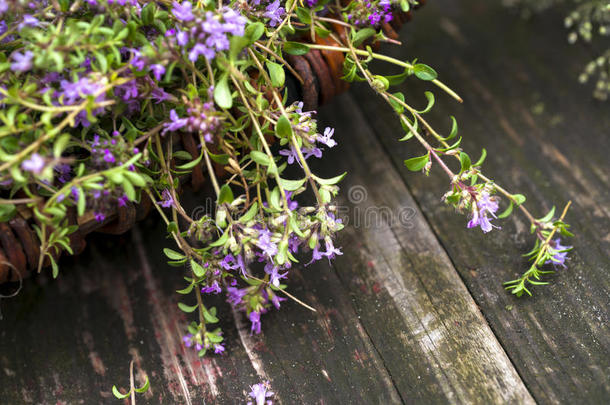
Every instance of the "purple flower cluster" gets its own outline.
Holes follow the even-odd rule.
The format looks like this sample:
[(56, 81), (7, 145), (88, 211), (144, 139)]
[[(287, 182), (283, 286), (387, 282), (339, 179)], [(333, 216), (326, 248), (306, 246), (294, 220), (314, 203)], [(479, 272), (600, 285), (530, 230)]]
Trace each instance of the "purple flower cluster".
[(551, 263), (556, 266), (561, 266), (564, 268), (566, 268), (565, 262), (567, 258), (568, 252), (573, 246), (565, 246), (561, 245), (561, 241), (560, 238), (556, 238), (556, 239), (550, 242), (550, 247), (549, 251), (552, 255), (551, 259), (546, 261), (545, 264), (549, 264)]
[(268, 381), (264, 381), (266, 382), (256, 384), (250, 387), (251, 391), (248, 395), (255, 401), (253, 402), (248, 402), (247, 405), (272, 405), (272, 401), (269, 398), (274, 395), (274, 392), (269, 391), (270, 386)]
[[(71, 105), (77, 105), (81, 103), (89, 96), (95, 95), (95, 101), (98, 103), (105, 101), (105, 95), (102, 90), (103, 90), (105, 84), (104, 80), (101, 81), (86, 77), (81, 77), (75, 83), (67, 80), (60, 80), (60, 86), (61, 90), (55, 93), (55, 97), (58, 101), (60, 105), (68, 106)], [(88, 118), (86, 111), (81, 111), (76, 118), (76, 125), (81, 124), (85, 127), (89, 127), (91, 124)], [(100, 115), (104, 110), (104, 108), (98, 108), (91, 111), (92, 115)]]
[(369, 25), (376, 26), (380, 24), (390, 22), (393, 18), (390, 0), (364, 0), (366, 1), (352, 3), (353, 7), (347, 17), (349, 22), (359, 26)]
[(207, 11), (204, 15), (199, 15), (198, 10), (193, 9), (191, 2), (187, 1), (180, 3), (174, 1), (172, 5), (172, 13), (178, 21), (177, 25), (182, 27), (167, 31), (166, 35), (175, 38), (177, 44), (181, 46), (188, 55), (189, 60), (196, 62), (201, 55), (210, 60), (214, 59), (217, 52), (229, 50), (229, 35), (243, 36), (247, 20), (236, 11), (228, 7), (224, 7), (216, 12)]
[[(317, 158), (321, 158), (323, 153), (323, 148), (317, 145), (318, 144), (331, 148), (338, 144), (332, 137), (334, 133), (334, 129), (329, 127), (325, 128), (323, 135), (316, 132), (316, 121), (312, 119), (312, 115), (315, 111), (302, 112), (303, 103), (299, 102), (294, 104), (287, 110), (298, 116), (298, 123), (292, 126), (295, 132), (304, 142), (301, 148), (301, 152), (305, 160), (312, 156)], [(297, 164), (302, 165), (298, 157), (297, 150), (291, 145), (289, 149), (283, 149), (279, 151), (279, 154), (286, 157), (288, 164), (299, 163)]]
[(22, 161), (21, 168), (34, 174), (40, 174), (45, 166), (45, 161), (42, 156), (37, 153), (33, 153), (29, 159)]
[[(213, 142), (215, 136), (218, 132), (221, 125), (221, 121), (218, 116), (213, 102), (202, 102), (198, 98), (188, 103), (186, 111), (188, 117), (181, 118), (173, 108), (170, 112), (169, 121), (165, 123), (163, 133), (176, 131), (182, 129), (188, 132), (194, 132), (201, 133), (206, 142)], [(211, 100), (213, 89), (210, 89), (209, 94)]]
[(482, 191), (478, 196), (478, 200), (472, 206), (472, 217), (467, 226), (469, 229), (480, 225), (480, 227), (484, 233), (490, 232), (494, 228), (500, 228), (497, 226), (492, 224), (487, 216), (490, 215), (495, 218), (496, 218), (495, 212), (498, 210), (499, 206), (496, 200), (492, 197), (486, 191)]
[(194, 335), (190, 333), (186, 334), (182, 339), (186, 347), (191, 348), (191, 347), (198, 351), (204, 349), (208, 349), (213, 348), (215, 353), (219, 354), (223, 353), (226, 349), (222, 343), (212, 343), (208, 341), (208, 339), (201, 339), (201, 332)]

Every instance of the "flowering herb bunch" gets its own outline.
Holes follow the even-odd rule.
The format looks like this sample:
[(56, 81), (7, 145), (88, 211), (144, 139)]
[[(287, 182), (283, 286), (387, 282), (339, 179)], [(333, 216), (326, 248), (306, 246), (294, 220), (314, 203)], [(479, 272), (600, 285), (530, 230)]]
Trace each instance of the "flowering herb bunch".
[[(286, 61), (287, 55), (300, 56), (314, 50), (336, 52), (344, 57), (343, 80), (367, 82), (395, 111), (407, 134), (400, 141), (413, 139), (425, 147), (427, 154), (404, 161), (408, 169), (428, 173), (435, 163), (449, 175), (451, 188), (444, 200), (470, 216), (468, 227), (480, 227), (485, 233), (499, 227), (490, 220), (509, 216), (515, 206), (529, 219), (536, 239), (531, 269), (506, 285), (515, 295), (530, 294), (528, 286), (539, 284), (546, 264), (565, 265), (568, 248), (556, 235), (570, 236), (563, 216), (555, 219), (553, 211), (538, 220), (525, 208), (523, 195), (509, 193), (481, 172), (484, 155), (475, 163), (460, 148), (455, 119), (449, 136), (441, 136), (423, 116), (434, 105), (434, 94), (427, 92), (428, 105), (422, 110), (409, 105), (403, 93), (389, 90), (410, 77), (427, 80), (460, 101), (459, 96), (438, 80), (436, 72), (425, 64), (400, 60), (372, 51), (376, 42), (393, 42), (379, 28), (399, 11), (408, 11), (416, 1), (245, 0), (219, 1), (56, 0), (36, 2), (0, 0), (2, 24), (0, 63), (0, 181), (2, 185), (0, 221), (5, 222), (30, 209), (40, 246), (39, 271), (48, 260), (55, 278), (59, 271), (55, 258), (61, 249), (71, 253), (70, 236), (78, 227), (68, 219), (72, 209), (80, 219), (92, 212), (93, 220), (104, 224), (115, 209), (149, 199), (165, 222), (174, 246), (163, 249), (170, 265), (187, 269), (180, 310), (197, 315), (182, 340), (200, 354), (226, 351), (216, 308), (206, 306), (206, 296), (221, 294), (250, 320), (252, 334), (261, 332), (261, 316), (289, 298), (308, 306), (286, 291), (286, 280), (294, 266), (332, 258), (343, 253), (335, 244), (335, 235), (343, 227), (333, 200), (345, 173), (326, 179), (311, 171), (309, 162), (336, 145), (333, 128), (318, 128), (314, 111), (304, 111), (303, 102), (288, 102), (286, 83), (290, 74), (300, 81), (299, 75)], [(215, 209), (199, 217), (190, 216), (180, 202), (180, 180), (203, 164), (217, 196)], [(376, 59), (399, 67), (397, 75), (384, 76), (373, 73), (368, 65)], [(198, 140), (195, 154), (176, 148), (175, 137), (187, 134)], [(508, 205), (498, 216), (500, 194)], [(452, 171), (447, 160), (459, 161), (459, 170)], [(217, 176), (215, 168), (221, 166), (226, 176)], [(317, 43), (319, 36), (332, 41)]]
[[(573, 0), (569, 2), (573, 7), (564, 20), (564, 25), (569, 30), (568, 41), (572, 45), (580, 39), (586, 43), (591, 43), (596, 34), (602, 37), (610, 37), (610, 0)], [(588, 82), (591, 77), (597, 76), (593, 93), (594, 97), (601, 100), (607, 100), (610, 95), (610, 46), (599, 52), (595, 58), (586, 64), (578, 79), (583, 84)], [(508, 6), (518, 6), (526, 17), (535, 12), (539, 12), (564, 2), (563, 0), (504, 0)]]

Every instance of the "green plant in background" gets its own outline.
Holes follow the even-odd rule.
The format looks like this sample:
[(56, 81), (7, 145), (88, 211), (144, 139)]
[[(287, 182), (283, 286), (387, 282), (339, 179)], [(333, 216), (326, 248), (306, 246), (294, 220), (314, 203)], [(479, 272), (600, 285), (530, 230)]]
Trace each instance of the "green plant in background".
[[(486, 152), (475, 162), (463, 149), (454, 117), (449, 135), (442, 135), (423, 117), (434, 105), (435, 95), (426, 91), (427, 106), (414, 108), (403, 93), (390, 90), (410, 78), (427, 81), (460, 102), (461, 98), (438, 79), (436, 71), (422, 62), (394, 59), (371, 49), (375, 42), (389, 42), (379, 25), (392, 19), (395, 12), (408, 10), (416, 1), (388, 0), (342, 2), (326, 0), (141, 1), (131, 0), (57, 0), (50, 3), (0, 0), (0, 103), (0, 221), (8, 221), (22, 209), (31, 209), (40, 245), (39, 272), (47, 259), (56, 278), (60, 269), (53, 256), (60, 250), (71, 252), (68, 236), (78, 228), (69, 219), (71, 212), (104, 224), (115, 209), (149, 198), (167, 226), (167, 232), (174, 245), (164, 249), (169, 265), (184, 269), (185, 287), (176, 293), (190, 297), (177, 304), (182, 311), (197, 314), (182, 341), (202, 356), (210, 351), (220, 354), (226, 351), (217, 309), (206, 305), (206, 296), (221, 294), (250, 320), (252, 333), (261, 333), (261, 316), (290, 298), (312, 309), (286, 291), (285, 281), (294, 267), (344, 254), (335, 245), (335, 234), (343, 228), (334, 200), (345, 172), (326, 179), (312, 171), (309, 163), (337, 145), (332, 128), (319, 129), (314, 111), (304, 111), (302, 102), (288, 102), (286, 83), (290, 75), (303, 80), (286, 61), (286, 55), (303, 55), (314, 49), (341, 53), (344, 57), (343, 80), (366, 82), (395, 111), (404, 131), (401, 141), (413, 140), (424, 146), (426, 154), (405, 160), (406, 168), (428, 174), (435, 164), (450, 177), (445, 201), (469, 217), (468, 228), (479, 227), (486, 233), (499, 226), (491, 221), (509, 216), (516, 207), (529, 220), (536, 242), (531, 254), (534, 264), (521, 278), (506, 285), (515, 295), (530, 294), (529, 286), (541, 283), (542, 265), (565, 266), (568, 249), (555, 235), (570, 236), (563, 215), (554, 219), (554, 211), (537, 220), (525, 206), (525, 196), (507, 191), (481, 171)], [(201, 216), (188, 215), (180, 200), (180, 179), (203, 164), (216, 194), (216, 205)], [(196, 154), (176, 149), (172, 138), (177, 135), (196, 138)], [(378, 75), (368, 67), (373, 59), (397, 66), (396, 75)], [(318, 36), (331, 40), (330, 44), (313, 43)], [(215, 166), (223, 167), (226, 177), (216, 176)], [(499, 195), (507, 201), (501, 214)]]
[[(568, 3), (571, 8), (564, 21), (566, 28), (570, 31), (567, 38), (569, 43), (576, 43), (579, 39), (587, 43), (591, 43), (596, 35), (600, 37), (610, 37), (610, 0), (504, 0), (505, 4), (512, 7), (519, 7), (524, 17), (530, 17), (533, 13), (540, 12), (557, 5)], [(587, 63), (578, 79), (582, 83), (587, 83), (591, 78), (595, 81), (593, 96), (601, 100), (607, 100), (610, 94), (610, 47), (598, 53), (598, 56)], [(603, 47), (602, 39), (598, 42)]]

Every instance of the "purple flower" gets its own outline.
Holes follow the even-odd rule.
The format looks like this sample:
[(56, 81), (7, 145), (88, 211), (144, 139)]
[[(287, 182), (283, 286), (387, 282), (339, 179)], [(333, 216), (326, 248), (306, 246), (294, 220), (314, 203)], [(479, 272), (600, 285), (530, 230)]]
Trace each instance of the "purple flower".
[(291, 200), (291, 199), (293, 192), (291, 191), (285, 191), (287, 203), (289, 210), (293, 211), (297, 209), (298, 207), (298, 202), (294, 201)]
[(214, 353), (217, 354), (221, 354), (225, 351), (225, 347), (221, 344), (215, 344), (214, 347)]
[(170, 112), (170, 120), (171, 122), (163, 124), (165, 128), (162, 133), (164, 133), (168, 131), (175, 131), (183, 127), (187, 124), (188, 120), (187, 118), (180, 118), (174, 109), (173, 108)]
[(151, 92), (150, 94), (150, 98), (154, 100), (155, 100), (155, 104), (158, 104), (171, 98), (171, 95), (163, 90), (163, 89), (159, 87), (155, 87)]
[(319, 245), (316, 245), (313, 250), (312, 255), (312, 259), (304, 266), (307, 266), (316, 261), (321, 260), (324, 255), (324, 253), (319, 251)]
[(44, 159), (37, 153), (33, 153), (29, 159), (23, 161), (21, 165), (22, 169), (31, 172), (35, 174), (40, 174), (44, 168), (45, 164)]
[(103, 222), (105, 219), (106, 218), (104, 214), (100, 212), (95, 212), (94, 215), (95, 220), (98, 222)]
[(125, 195), (120, 196), (117, 200), (118, 205), (119, 207), (123, 207), (126, 206), (126, 205), (129, 200), (127, 196), (127, 195), (123, 194)]
[(285, 13), (285, 10), (282, 6), (281, 8), (279, 0), (275, 0), (275, 1), (268, 5), (265, 12), (263, 16), (270, 19), (269, 26), (274, 27), (283, 20), (281, 19)]
[(176, 39), (178, 44), (181, 46), (186, 46), (189, 40), (188, 34), (187, 33), (183, 31), (179, 31), (176, 35)]
[(234, 269), (233, 264), (235, 261), (235, 259), (233, 255), (231, 254), (227, 254), (220, 263), (221, 267), (222, 267), (226, 270), (230, 270)]
[(271, 257), (275, 256), (278, 252), (277, 245), (271, 241), (271, 232), (266, 229), (259, 230), (259, 236), (257, 244), (259, 248), (263, 251), (263, 253)]
[[(274, 395), (274, 393), (268, 390), (269, 385), (268, 381), (263, 383), (256, 384), (250, 387), (251, 389), (249, 396), (255, 400), (255, 405), (271, 405), (273, 401), (266, 399)], [(252, 404), (252, 401), (247, 404)]]
[(121, 98), (125, 101), (137, 98), (139, 93), (138, 94), (138, 90), (136, 80), (132, 80), (128, 82), (118, 86), (115, 91), (118, 97), (122, 92)]
[(309, 157), (314, 156), (317, 158), (321, 158), (322, 156), (322, 151), (321, 149), (316, 147), (311, 147), (313, 148), (305, 148), (301, 151), (304, 153), (304, 159), (308, 159)]
[(71, 165), (67, 164), (60, 163), (55, 166), (54, 169), (58, 174), (58, 179), (62, 184), (65, 183), (71, 179)]
[(186, 1), (181, 3), (176, 2), (175, 0), (172, 4), (172, 14), (178, 19), (185, 22), (191, 21), (195, 18), (192, 12), (192, 5), (190, 1)]
[(243, 36), (245, 30), (246, 18), (241, 15), (237, 12), (231, 8), (225, 8), (223, 15), (224, 24), (223, 25), (223, 30), (235, 36)]
[(260, 334), (261, 330), (260, 313), (261, 312), (254, 311), (252, 312), (251, 312), (249, 316), (249, 320), (251, 321), (251, 333)]
[(496, 219), (495, 212), (499, 209), (498, 203), (485, 191), (480, 193), (479, 198), (475, 205), (473, 205), (472, 218), (468, 223), (467, 227), (470, 228), (480, 226), (484, 233), (491, 231), (494, 228), (500, 228), (492, 224), (487, 216), (489, 214)]
[(18, 26), (18, 30), (22, 30), (25, 27), (35, 27), (39, 25), (39, 20), (31, 15), (27, 14), (24, 14), (23, 19), (23, 20)]
[(24, 72), (30, 70), (32, 67), (32, 59), (34, 55), (33, 52), (28, 50), (24, 53), (15, 52), (12, 57), (14, 61), (11, 65), (11, 69), (18, 72)]
[(274, 265), (272, 264), (274, 263), (269, 263), (265, 265), (264, 269), (266, 273), (270, 275), (270, 278), (271, 284), (275, 286), (275, 287), (279, 287), (280, 283), (280, 280), (286, 278), (287, 276), (287, 272), (282, 274), (279, 273), (279, 267)]
[(292, 164), (296, 161), (300, 164), (297, 153), (292, 145), (290, 149), (285, 149), (279, 150), (279, 154), (287, 157), (287, 162), (288, 164)]
[(186, 347), (190, 348), (193, 344), (193, 335), (189, 333), (187, 335), (183, 336), (183, 338), (182, 339)]
[(214, 58), (216, 53), (214, 49), (204, 44), (198, 43), (190, 50), (189, 54), (189, 58), (192, 62), (196, 62), (200, 55), (202, 55), (206, 58), (210, 60)]
[(171, 194), (168, 189), (164, 189), (161, 196), (163, 200), (156, 203), (160, 205), (163, 207), (167, 208), (171, 206), (173, 206), (174, 202), (173, 198)]
[(333, 259), (337, 255), (343, 255), (343, 254), (339, 248), (335, 248), (333, 244), (332, 240), (328, 239), (325, 242), (326, 251), (324, 254), (329, 260), (329, 264), (331, 259)]
[(248, 293), (248, 289), (247, 288), (241, 289), (239, 289), (235, 287), (228, 287), (227, 290), (228, 296), (228, 300), (227, 300), (231, 305), (236, 306), (240, 305), (242, 302), (244, 296)]
[(273, 294), (271, 298), (271, 301), (273, 305), (274, 305), (276, 309), (280, 309), (280, 302), (287, 300), (284, 298), (282, 298), (274, 294)]
[(164, 66), (160, 64), (152, 64), (150, 68), (156, 80), (159, 81), (161, 80), (161, 77), (165, 72), (166, 71)]
[(218, 283), (218, 281), (214, 281), (212, 285), (210, 286), (203, 287), (201, 290), (202, 293), (213, 293), (217, 294), (221, 292), (222, 291)]
[(318, 137), (318, 142), (322, 143), (330, 148), (334, 147), (338, 143), (333, 139), (331, 139), (334, 133), (334, 128), (326, 127), (323, 135)]
[(72, 198), (76, 201), (78, 201), (80, 197), (80, 194), (78, 189), (76, 186), (72, 186), (71, 188), (71, 192)]
[(146, 60), (142, 56), (141, 52), (138, 49), (132, 48), (130, 49), (129, 49), (133, 55), (130, 64), (139, 71), (143, 70), (145, 68), (146, 64)]
[(553, 241), (550, 242), (550, 247), (549, 252), (552, 253), (552, 258), (544, 263), (547, 264), (553, 263), (553, 265), (557, 266), (561, 266), (564, 268), (566, 268), (565, 262), (567, 258), (568, 251), (572, 249), (572, 246), (565, 246), (561, 245), (561, 241), (559, 237)]
[(114, 163), (116, 159), (109, 149), (105, 149), (104, 152), (103, 160), (108, 163)]

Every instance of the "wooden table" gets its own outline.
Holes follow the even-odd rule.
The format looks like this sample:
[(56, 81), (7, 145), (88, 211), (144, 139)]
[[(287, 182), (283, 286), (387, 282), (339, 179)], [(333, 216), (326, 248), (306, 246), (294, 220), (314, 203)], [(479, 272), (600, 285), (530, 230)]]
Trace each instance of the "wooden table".
[[(420, 151), (413, 142), (396, 142), (403, 133), (389, 109), (365, 87), (359, 85), (320, 111), (321, 123), (335, 126), (339, 143), (317, 167), (328, 176), (349, 170), (340, 199), (349, 225), (338, 239), (344, 253), (330, 266), (325, 261), (294, 272), (288, 290), (317, 309), (316, 314), (292, 302), (264, 316), (262, 335), (250, 336), (248, 321), (220, 298), (216, 300), (228, 344), (226, 355), (201, 358), (180, 343), (188, 318), (176, 308), (183, 270), (168, 267), (159, 250), (171, 245), (158, 218), (152, 217), (121, 238), (94, 236), (85, 255), (63, 261), (61, 275), (56, 282), (43, 275), (27, 281), (19, 297), (0, 302), (4, 318), (0, 323), (0, 403), (91, 404), (120, 402), (112, 397), (111, 386), (128, 387), (130, 360), (135, 360), (138, 381), (149, 375), (151, 391), (137, 397), (138, 404), (245, 404), (248, 386), (269, 379), (276, 401), (286, 404), (491, 403), (549, 403), (600, 404), (610, 402), (610, 372), (608, 316), (610, 217), (609, 177), (610, 123), (609, 105), (592, 100), (589, 89), (575, 82), (581, 66), (591, 57), (583, 47), (567, 45), (559, 14), (550, 13), (526, 23), (491, 1), (430, 1), (403, 31), (404, 48), (387, 48), (395, 57), (420, 60), (435, 67), (443, 80), (466, 99), (462, 106), (436, 91), (437, 104), (430, 118), (447, 132), (450, 114), (457, 115), (464, 148), (475, 156), (482, 145), (490, 152), (483, 169), (500, 183), (528, 196), (528, 203), (541, 217), (552, 205), (574, 201), (567, 219), (577, 235), (567, 268), (550, 277), (552, 285), (534, 288), (534, 297), (518, 299), (505, 291), (501, 282), (514, 278), (526, 268), (523, 254), (532, 242), (527, 223), (517, 215), (501, 223), (503, 229), (484, 236), (479, 230), (466, 230), (466, 217), (455, 214), (439, 200), (449, 186), (444, 174), (435, 167), (430, 177), (408, 172), (401, 161)], [(402, 88), (410, 102), (423, 105), (426, 84), (411, 79)], [(206, 196), (192, 196), (199, 205)]]

